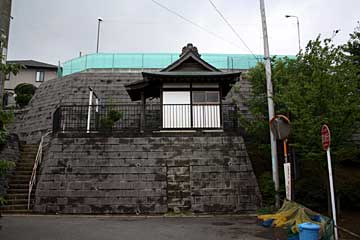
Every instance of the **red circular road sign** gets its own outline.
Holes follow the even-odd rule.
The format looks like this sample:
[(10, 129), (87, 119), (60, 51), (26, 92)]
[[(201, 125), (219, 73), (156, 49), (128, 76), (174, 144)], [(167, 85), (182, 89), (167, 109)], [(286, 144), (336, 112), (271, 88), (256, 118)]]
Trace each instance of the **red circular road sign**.
[(322, 144), (323, 148), (325, 151), (329, 149), (330, 145), (330, 131), (327, 125), (323, 125), (321, 131), (322, 140)]

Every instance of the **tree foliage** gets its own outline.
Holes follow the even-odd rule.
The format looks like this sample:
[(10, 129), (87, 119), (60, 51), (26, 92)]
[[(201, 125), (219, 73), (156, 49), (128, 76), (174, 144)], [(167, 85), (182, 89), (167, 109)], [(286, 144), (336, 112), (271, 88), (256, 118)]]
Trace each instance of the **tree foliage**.
[[(3, 58), (4, 57), (1, 53), (0, 56), (0, 72), (6, 75), (12, 73), (16, 75), (20, 70), (24, 66), (17, 64), (12, 64), (4, 63)], [(1, 47), (4, 41), (4, 40), (0, 35), (0, 45)], [(1, 84), (3, 84), (2, 82)]]
[[(321, 148), (320, 129), (322, 124), (328, 124), (331, 130), (332, 148), (334, 153), (349, 147), (354, 147), (351, 137), (359, 128), (360, 111), (359, 84), (357, 73), (358, 69), (352, 55), (347, 55), (343, 46), (334, 46), (330, 38), (321, 41), (319, 36), (315, 41), (310, 41), (303, 52), (294, 59), (285, 58), (272, 60), (272, 76), (274, 88), (274, 100), (276, 108), (276, 113), (290, 115), (292, 128), (291, 140), (294, 146), (304, 159), (315, 160), (322, 156)], [(268, 143), (268, 129), (266, 88), (264, 64), (260, 63), (248, 72), (247, 77), (252, 84), (253, 97), (248, 102), (250, 111), (255, 118), (245, 123), (248, 131), (255, 136), (255, 141), (260, 141), (264, 144)], [(341, 160), (340, 156), (336, 160)]]
[[(359, 148), (352, 140), (352, 136), (360, 130), (360, 98), (359, 93), (360, 85), (360, 36), (359, 27), (357, 27), (346, 44), (338, 46), (334, 45), (331, 38), (322, 40), (320, 36), (308, 43), (305, 49), (294, 58), (272, 58), (272, 78), (274, 90), (275, 113), (290, 116), (292, 130), (290, 138), (291, 144), (303, 162), (318, 162), (321, 167), (326, 167), (326, 159), (322, 150), (320, 131), (322, 124), (327, 124), (331, 131), (331, 145), (333, 160), (337, 163), (350, 161), (359, 163)], [(269, 148), (269, 132), (265, 72), (264, 63), (260, 63), (249, 71), (246, 78), (252, 83), (252, 96), (247, 103), (254, 119), (249, 120), (243, 119), (243, 123), (250, 137), (251, 141), (257, 144), (257, 151), (261, 151), (265, 148)], [(270, 154), (270, 150), (268, 150), (268, 160)]]

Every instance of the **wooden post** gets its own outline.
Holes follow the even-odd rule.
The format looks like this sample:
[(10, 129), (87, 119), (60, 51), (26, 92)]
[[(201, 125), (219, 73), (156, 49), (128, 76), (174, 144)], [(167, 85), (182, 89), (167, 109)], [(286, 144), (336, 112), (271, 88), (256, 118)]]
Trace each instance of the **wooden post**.
[(142, 91), (141, 94), (141, 102), (140, 119), (140, 132), (143, 133), (145, 128), (145, 108), (146, 100), (144, 95), (144, 91)]

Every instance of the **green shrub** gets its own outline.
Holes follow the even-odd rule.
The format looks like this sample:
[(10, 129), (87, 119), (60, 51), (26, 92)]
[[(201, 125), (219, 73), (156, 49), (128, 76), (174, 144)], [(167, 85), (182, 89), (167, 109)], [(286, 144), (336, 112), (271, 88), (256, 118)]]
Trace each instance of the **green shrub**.
[(0, 158), (0, 176), (4, 176), (7, 172), (9, 170), (15, 167), (15, 163), (11, 161), (5, 160), (1, 160)]
[[(258, 177), (258, 182), (260, 190), (262, 197), (262, 203), (263, 207), (271, 207), (275, 205), (275, 194), (274, 183), (272, 177), (272, 172), (267, 171), (263, 173)], [(280, 182), (280, 187), (279, 191), (280, 199), (284, 198), (285, 196), (284, 177), (282, 172), (280, 170), (279, 174)]]
[(0, 130), (0, 146), (4, 145), (5, 144), (7, 140), (8, 132), (4, 130)]
[(358, 178), (357, 181), (350, 182), (350, 183), (339, 186), (337, 190), (337, 194), (340, 196), (340, 200), (341, 208), (350, 209), (348, 210), (360, 209), (360, 200), (359, 202), (360, 196), (360, 191), (359, 187), (360, 185), (360, 181)]
[(33, 95), (27, 94), (20, 94), (22, 95), (17, 95), (15, 98), (16, 102), (21, 108), (27, 105), (30, 101)]
[(108, 116), (108, 118), (115, 122), (121, 119), (123, 114), (124, 113), (114, 110), (110, 110)]
[(12, 121), (13, 119), (13, 112), (9, 111), (0, 110), (0, 146), (6, 143), (7, 139), (8, 133), (6, 130), (6, 125)]
[(16, 86), (14, 90), (17, 95), (20, 94), (27, 94), (34, 95), (37, 88), (34, 85), (26, 83), (21, 83)]
[(106, 116), (100, 119), (100, 128), (104, 130), (111, 130), (114, 124), (118, 121), (123, 117), (123, 113), (119, 111), (114, 110), (110, 110)]
[[(15, 163), (11, 161), (4, 160), (0, 160), (0, 177), (4, 176), (8, 171), (15, 167)], [(0, 206), (4, 205), (6, 202), (6, 201), (1, 195), (0, 197)]]
[(22, 83), (18, 85), (14, 88), (16, 95), (15, 99), (18, 106), (22, 108), (28, 104), (35, 92), (37, 88), (34, 85), (25, 83)]
[(259, 187), (262, 195), (263, 205), (265, 206), (269, 206), (274, 205), (275, 201), (275, 195), (274, 184), (272, 179), (271, 172), (264, 172), (258, 179)]

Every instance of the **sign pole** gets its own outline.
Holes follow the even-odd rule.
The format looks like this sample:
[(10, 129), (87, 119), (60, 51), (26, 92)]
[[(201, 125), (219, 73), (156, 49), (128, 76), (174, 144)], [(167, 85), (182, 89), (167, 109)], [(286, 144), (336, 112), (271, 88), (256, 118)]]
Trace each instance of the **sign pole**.
[(285, 190), (286, 188), (286, 199), (290, 200), (291, 202), (292, 198), (292, 190), (291, 167), (291, 163), (288, 162), (287, 143), (287, 139), (291, 131), (290, 122), (290, 121), (286, 116), (282, 115), (275, 115), (270, 121), (270, 126), (271, 132), (275, 137), (276, 139), (284, 141), (283, 142), (284, 156), (284, 160), (285, 162), (283, 166), (284, 168)]
[(327, 125), (323, 125), (321, 131), (323, 149), (326, 151), (327, 157), (328, 169), (329, 179), (329, 183), (331, 198), (332, 210), (332, 214), (334, 225), (334, 230), (335, 240), (338, 240), (338, 234), (336, 216), (336, 209), (335, 196), (333, 180), (332, 167), (331, 157), (330, 150), (330, 143), (331, 139), (330, 135), (330, 131)]
[(338, 240), (338, 234), (337, 227), (336, 214), (335, 197), (333, 181), (332, 166), (331, 159), (330, 148), (328, 148), (326, 152), (327, 154), (328, 167), (329, 177), (329, 181), (331, 197), (332, 209), (333, 220), (334, 222), (334, 226), (335, 240)]

